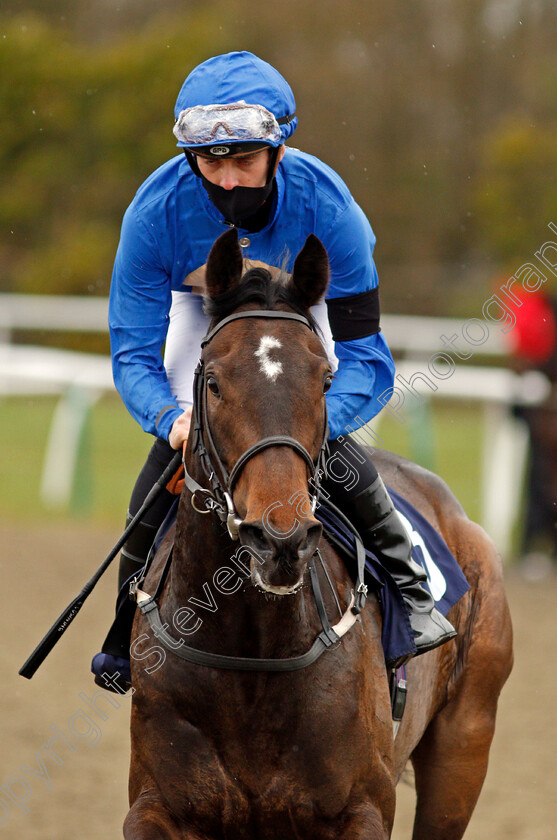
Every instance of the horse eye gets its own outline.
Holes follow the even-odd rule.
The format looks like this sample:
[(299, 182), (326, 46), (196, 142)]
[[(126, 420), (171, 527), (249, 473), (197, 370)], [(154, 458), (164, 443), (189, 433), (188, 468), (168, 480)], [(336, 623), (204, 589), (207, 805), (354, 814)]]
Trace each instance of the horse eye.
[(323, 386), (323, 393), (326, 393), (331, 388), (332, 384), (333, 378), (332, 374), (329, 374), (325, 379)]
[(219, 389), (218, 384), (215, 378), (210, 375), (207, 379), (207, 386), (213, 395), (220, 397), (220, 393)]

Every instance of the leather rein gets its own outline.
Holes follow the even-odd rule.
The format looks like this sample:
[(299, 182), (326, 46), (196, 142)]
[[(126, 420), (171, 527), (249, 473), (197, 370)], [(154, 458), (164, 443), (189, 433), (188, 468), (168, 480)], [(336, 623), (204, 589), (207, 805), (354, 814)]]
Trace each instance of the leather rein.
[[(172, 558), (172, 551), (167, 560), (153, 597), (139, 588), (145, 577), (150, 560), (137, 580), (132, 582), (130, 590), (156, 637), (166, 649), (188, 662), (215, 668), (234, 670), (284, 672), (299, 670), (313, 664), (323, 652), (339, 642), (357, 620), (366, 602), (367, 588), (364, 582), (365, 553), (358, 533), (337, 508), (333, 509), (349, 526), (355, 537), (358, 570), (356, 584), (348, 607), (334, 626), (329, 623), (313, 558), (318, 557), (330, 582), (319, 551), (308, 561), (311, 584), (322, 629), (306, 654), (282, 659), (247, 658), (221, 655), (193, 648), (169, 634), (161, 620), (156, 599), (160, 593)], [(207, 380), (202, 357), (194, 373), (193, 420), (193, 452), (197, 453), (211, 489), (201, 486), (189, 473), (183, 457), (185, 483), (191, 494), (191, 505), (198, 514), (216, 513), (227, 526), (231, 540), (237, 540), (239, 527), (242, 521), (234, 508), (233, 490), (241, 472), (251, 458), (268, 448), (287, 445), (303, 458), (308, 468), (309, 481), (314, 491), (310, 512), (315, 511), (320, 493), (321, 478), (325, 473), (327, 452), (328, 422), (325, 407), (323, 438), (316, 461), (295, 438), (283, 435), (274, 435), (263, 438), (245, 450), (228, 473), (215, 445), (208, 420), (206, 401)], [(207, 333), (200, 346), (203, 350), (218, 332), (229, 323), (246, 318), (281, 319), (300, 322), (312, 330), (311, 322), (302, 315), (285, 311), (247, 310), (226, 317)]]

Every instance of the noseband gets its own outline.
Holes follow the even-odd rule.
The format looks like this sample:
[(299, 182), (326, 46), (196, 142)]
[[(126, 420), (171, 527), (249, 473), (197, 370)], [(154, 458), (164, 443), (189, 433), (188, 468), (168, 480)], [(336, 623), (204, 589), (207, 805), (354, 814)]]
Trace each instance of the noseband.
[[(270, 447), (287, 446), (303, 458), (308, 469), (309, 480), (314, 490), (311, 506), (311, 514), (315, 511), (320, 488), (321, 478), (324, 474), (327, 454), (328, 422), (325, 403), (322, 443), (315, 462), (305, 447), (292, 437), (284, 435), (274, 435), (263, 438), (246, 449), (239, 457), (229, 473), (223, 463), (213, 438), (209, 424), (206, 401), (207, 381), (203, 359), (199, 360), (194, 376), (193, 411), (193, 452), (198, 454), (204, 472), (211, 486), (211, 490), (203, 487), (189, 474), (184, 459), (185, 483), (192, 494), (191, 504), (198, 513), (206, 514), (213, 511), (226, 523), (230, 537), (234, 540), (238, 539), (238, 531), (242, 521), (235, 509), (233, 501), (234, 487), (242, 471), (251, 458)], [(292, 312), (260, 310), (246, 310), (226, 317), (207, 333), (200, 346), (203, 350), (218, 332), (229, 323), (246, 318), (262, 318), (295, 321), (303, 324), (313, 331), (310, 321), (304, 316)]]

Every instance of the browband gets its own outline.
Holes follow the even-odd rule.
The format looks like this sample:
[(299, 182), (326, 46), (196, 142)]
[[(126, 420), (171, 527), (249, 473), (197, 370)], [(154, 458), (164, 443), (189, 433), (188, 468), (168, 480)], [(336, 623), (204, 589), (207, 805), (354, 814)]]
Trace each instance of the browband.
[(262, 310), (246, 310), (228, 316), (221, 321), (211, 330), (206, 335), (201, 342), (202, 349), (209, 343), (217, 332), (228, 323), (242, 318), (255, 317), (260, 318), (283, 319), (291, 320), (301, 322), (311, 330), (313, 329), (308, 319), (301, 315), (295, 313), (273, 310), (274, 311)]

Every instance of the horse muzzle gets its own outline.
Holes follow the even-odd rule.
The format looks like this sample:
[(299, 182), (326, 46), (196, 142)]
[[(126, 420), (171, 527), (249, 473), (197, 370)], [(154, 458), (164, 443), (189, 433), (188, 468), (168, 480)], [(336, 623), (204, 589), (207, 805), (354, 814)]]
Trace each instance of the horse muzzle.
[(248, 548), (252, 557), (251, 568), (251, 578), (255, 586), (266, 592), (278, 595), (294, 594), (301, 586), (307, 562), (315, 552), (322, 534), (322, 526), (318, 521), (299, 521), (293, 532), (282, 536), (275, 531), (271, 532), (262, 522), (244, 521), (239, 526), (239, 537), (241, 544)]

